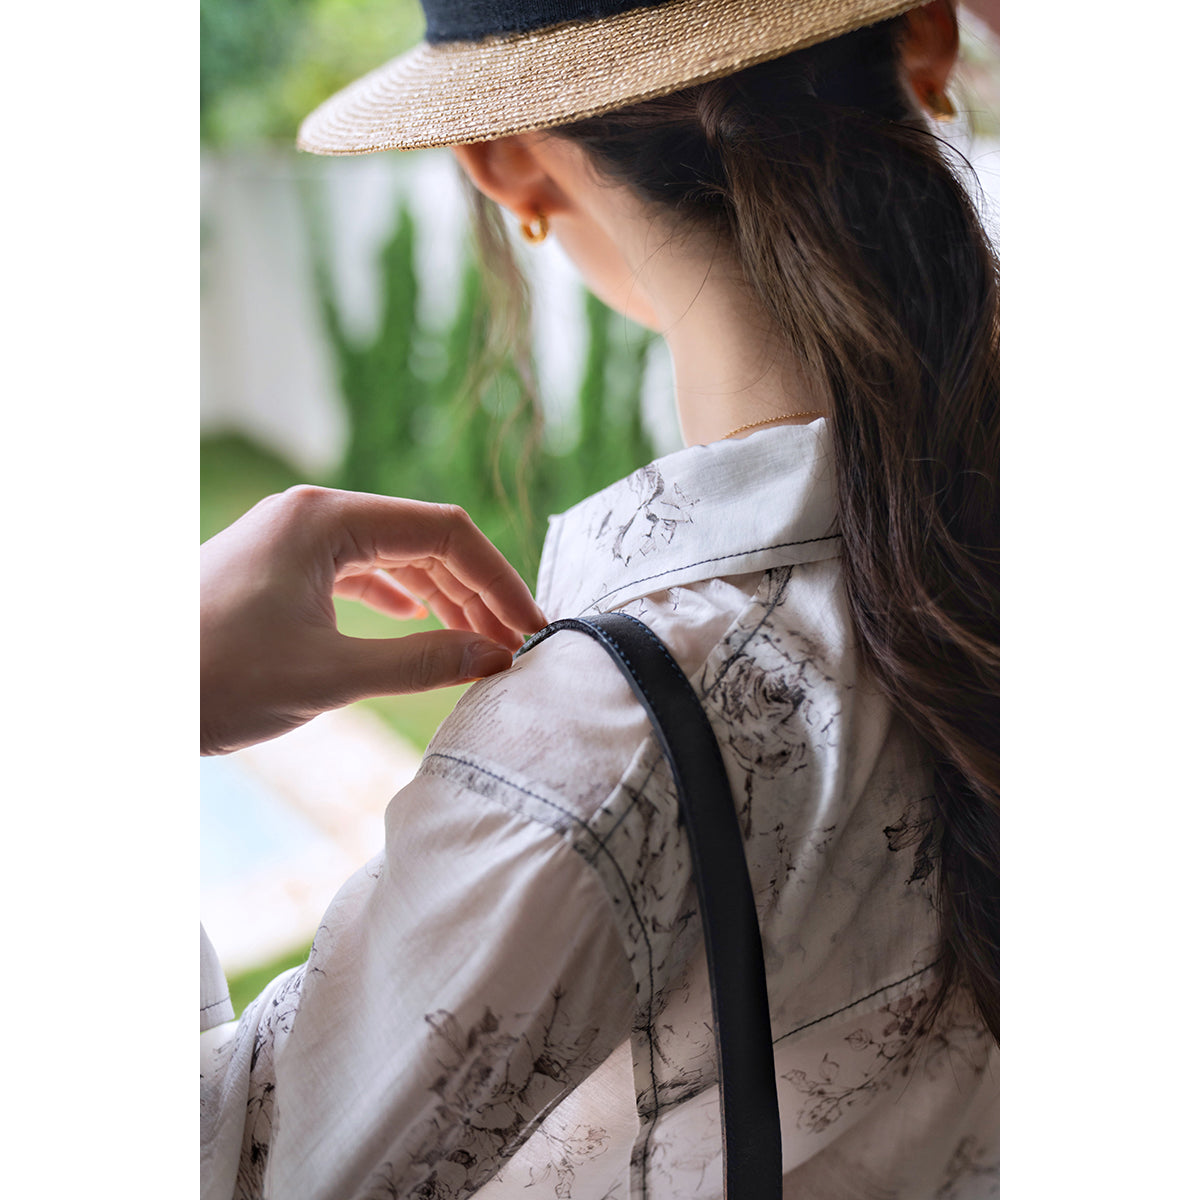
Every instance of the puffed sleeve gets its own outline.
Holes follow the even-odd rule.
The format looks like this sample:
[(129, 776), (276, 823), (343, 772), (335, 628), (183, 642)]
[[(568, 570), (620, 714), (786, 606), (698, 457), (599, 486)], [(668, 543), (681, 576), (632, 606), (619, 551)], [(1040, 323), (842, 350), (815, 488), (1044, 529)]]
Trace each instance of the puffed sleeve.
[(307, 963), (277, 979), (234, 1021), (202, 1034), (202, 1195), (207, 1200), (260, 1196), (338, 1200), (416, 1195), (441, 1198), (469, 1196), (495, 1174), (549, 1111), (629, 1036), (635, 987), (606, 892), (591, 866), (556, 826), (512, 809), (471, 783), (424, 771), (391, 802), (386, 819), (386, 851), (345, 883), (322, 920)]

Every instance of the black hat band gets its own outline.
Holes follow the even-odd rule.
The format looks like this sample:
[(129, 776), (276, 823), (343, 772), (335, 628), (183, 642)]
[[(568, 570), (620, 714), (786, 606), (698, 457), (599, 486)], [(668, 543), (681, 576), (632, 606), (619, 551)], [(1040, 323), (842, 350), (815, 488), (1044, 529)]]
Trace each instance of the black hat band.
[(425, 40), (430, 43), (454, 41), (476, 41), (489, 36), (524, 33), (572, 21), (589, 21), (613, 16), (630, 10), (657, 6), (666, 0), (421, 0), (427, 23)]

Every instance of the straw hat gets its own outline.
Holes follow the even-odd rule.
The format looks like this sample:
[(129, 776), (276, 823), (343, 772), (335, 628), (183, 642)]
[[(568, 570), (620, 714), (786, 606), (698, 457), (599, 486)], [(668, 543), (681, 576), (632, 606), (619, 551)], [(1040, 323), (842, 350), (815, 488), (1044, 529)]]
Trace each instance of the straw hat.
[(924, 0), (422, 0), (427, 22), (426, 42), (356, 81), (320, 106), (301, 125), (298, 148), (330, 156), (470, 143), (571, 122), (719, 77), (902, 13)]

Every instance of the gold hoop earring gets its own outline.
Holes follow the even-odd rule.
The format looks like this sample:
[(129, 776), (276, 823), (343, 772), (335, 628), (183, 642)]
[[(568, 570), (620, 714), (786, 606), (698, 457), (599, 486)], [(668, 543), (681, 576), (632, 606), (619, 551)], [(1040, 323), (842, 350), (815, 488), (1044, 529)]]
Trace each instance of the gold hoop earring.
[(932, 88), (925, 93), (925, 101), (928, 108), (935, 119), (939, 121), (948, 121), (957, 116), (957, 110), (945, 92)]
[(549, 221), (545, 214), (539, 211), (531, 222), (521, 222), (520, 227), (522, 235), (526, 241), (532, 244), (542, 243), (548, 236), (550, 229)]

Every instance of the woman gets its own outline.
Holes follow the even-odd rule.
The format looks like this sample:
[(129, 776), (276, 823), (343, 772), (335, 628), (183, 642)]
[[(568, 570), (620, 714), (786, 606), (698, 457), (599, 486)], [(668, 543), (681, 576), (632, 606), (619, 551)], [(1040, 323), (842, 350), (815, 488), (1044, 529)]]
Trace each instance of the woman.
[[(300, 144), (329, 154), (450, 143), (479, 191), (516, 215), (532, 241), (554, 232), (600, 297), (663, 333), (672, 352), (685, 450), (652, 464), (553, 520), (539, 575), (538, 602), (549, 618), (620, 609), (642, 619), (665, 640), (696, 689), (724, 750), (762, 927), (783, 1127), (786, 1196), (973, 1197), (996, 1193), (998, 1139), (997, 297), (993, 254), (920, 109), (941, 113), (958, 38), (950, 2), (796, 4), (677, 0), (641, 8), (605, 3), (426, 4), (429, 44), (336, 97), (305, 123)], [(660, 1197), (721, 1195), (720, 1138), (705, 962), (675, 795), (641, 710), (598, 646), (560, 635), (470, 690), (433, 740), (417, 777), (389, 806), (386, 851), (347, 883), (324, 916), (308, 964), (274, 982), (241, 1019), (204, 1034), (204, 1176), (206, 1196)], [(350, 654), (332, 632), (328, 596), (336, 582), (401, 615), (416, 606), (369, 571), (378, 565), (455, 627), (509, 645), (540, 615), (455, 513), (391, 509), (414, 533), (386, 535), (362, 499), (307, 491), (266, 505), (218, 542), (219, 627), (243, 631), (219, 657), (236, 686), (213, 689), (215, 725), (237, 704), (249, 647), (270, 630), (255, 673), (259, 698), (212, 743), (221, 748), (275, 732), (385, 684), (378, 672), (335, 683)], [(461, 677), (462, 632), (452, 659), (427, 679)], [(285, 628), (275, 617), (298, 593), (302, 615)], [(234, 586), (255, 560), (258, 585)]]

